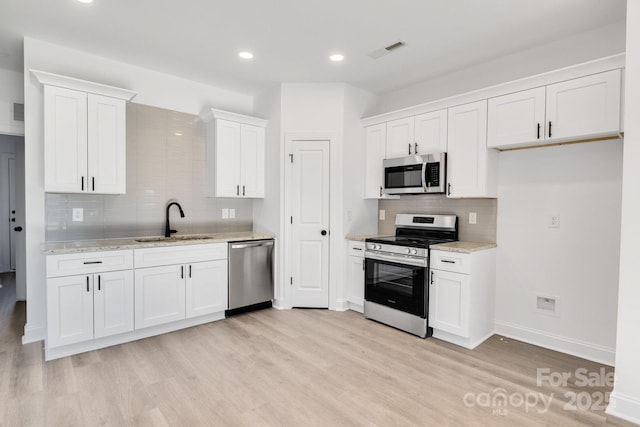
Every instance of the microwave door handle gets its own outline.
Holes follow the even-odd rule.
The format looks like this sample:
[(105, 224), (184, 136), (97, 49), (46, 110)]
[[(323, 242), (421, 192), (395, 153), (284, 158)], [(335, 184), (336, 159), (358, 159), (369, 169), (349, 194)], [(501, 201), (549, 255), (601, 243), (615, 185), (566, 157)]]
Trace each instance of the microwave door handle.
[(429, 191), (428, 190), (428, 184), (426, 174), (427, 168), (427, 164), (428, 163), (424, 162), (422, 164), (422, 186), (425, 192)]

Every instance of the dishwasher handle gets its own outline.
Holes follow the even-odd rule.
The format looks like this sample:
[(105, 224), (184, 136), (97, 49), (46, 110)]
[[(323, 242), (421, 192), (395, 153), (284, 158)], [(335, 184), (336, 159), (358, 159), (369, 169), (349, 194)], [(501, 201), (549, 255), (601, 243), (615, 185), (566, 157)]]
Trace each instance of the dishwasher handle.
[(255, 247), (272, 246), (273, 246), (274, 242), (273, 240), (268, 240), (266, 241), (252, 242), (237, 244), (233, 244), (231, 245), (231, 249), (239, 249)]

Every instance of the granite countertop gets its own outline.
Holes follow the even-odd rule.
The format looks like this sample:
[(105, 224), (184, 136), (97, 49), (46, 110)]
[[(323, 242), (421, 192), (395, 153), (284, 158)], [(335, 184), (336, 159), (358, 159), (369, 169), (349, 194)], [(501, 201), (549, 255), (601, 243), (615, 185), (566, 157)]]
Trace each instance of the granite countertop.
[(439, 250), (453, 252), (466, 253), (470, 253), (478, 251), (485, 250), (497, 247), (498, 246), (494, 243), (464, 242), (465, 241), (453, 241), (455, 242), (450, 242), (431, 245), (429, 249), (435, 250)]
[(219, 233), (176, 236), (168, 240), (154, 241), (148, 241), (148, 239), (155, 239), (157, 236), (149, 237), (136, 237), (112, 239), (106, 239), (48, 243), (41, 244), (41, 250), (44, 255), (101, 251), (127, 249), (135, 249), (182, 245), (220, 243), (237, 241), (270, 239), (275, 237), (269, 234), (252, 232), (229, 232), (227, 233)]
[(348, 240), (355, 241), (359, 241), (363, 242), (368, 238), (387, 237), (391, 235), (387, 233), (388, 234), (377, 234), (357, 235), (349, 235), (345, 236), (345, 239)]

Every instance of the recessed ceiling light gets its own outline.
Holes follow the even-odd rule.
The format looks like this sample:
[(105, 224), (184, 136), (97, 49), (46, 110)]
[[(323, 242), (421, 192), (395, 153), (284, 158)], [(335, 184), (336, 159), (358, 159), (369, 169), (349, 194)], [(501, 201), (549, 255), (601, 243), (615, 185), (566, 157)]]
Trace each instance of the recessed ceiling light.
[(343, 60), (344, 60), (344, 56), (341, 54), (334, 54), (330, 56), (330, 60), (335, 62), (339, 62)]
[(251, 59), (254, 57), (253, 53), (246, 51), (241, 51), (243, 52), (239, 52), (238, 55), (240, 58), (247, 59)]
[(88, 4), (93, 2), (93, 0), (77, 0), (78, 2)]

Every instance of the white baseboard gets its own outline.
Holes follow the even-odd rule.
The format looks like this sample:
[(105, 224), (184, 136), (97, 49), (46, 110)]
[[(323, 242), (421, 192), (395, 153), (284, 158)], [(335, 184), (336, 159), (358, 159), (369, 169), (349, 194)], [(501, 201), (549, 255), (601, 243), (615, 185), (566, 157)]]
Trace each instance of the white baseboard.
[(505, 322), (495, 321), (495, 332), (500, 335), (526, 342), (531, 344), (572, 355), (596, 362), (612, 366), (615, 364), (615, 349), (550, 333)]
[(44, 341), (46, 334), (46, 326), (39, 326), (33, 327), (27, 324), (26, 323), (24, 330), (24, 334), (22, 338), (22, 345), (40, 341)]
[(615, 384), (614, 386), (614, 390), (610, 395), (609, 404), (605, 412), (616, 417), (629, 421), (633, 423), (640, 424), (640, 400), (633, 397), (623, 395), (615, 391)]
[(280, 310), (287, 310), (292, 308), (291, 306), (287, 305), (283, 299), (274, 299), (273, 302), (273, 308)]
[(337, 300), (334, 306), (329, 308), (335, 311), (345, 311), (349, 309), (349, 302), (346, 300)]

